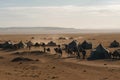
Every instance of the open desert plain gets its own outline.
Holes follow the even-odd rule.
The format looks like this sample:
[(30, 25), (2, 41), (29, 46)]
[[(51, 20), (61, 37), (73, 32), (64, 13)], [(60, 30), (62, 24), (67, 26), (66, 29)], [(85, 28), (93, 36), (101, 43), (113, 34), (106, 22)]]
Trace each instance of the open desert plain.
[[(118, 59), (108, 59), (88, 60), (87, 59), (90, 55), (91, 51), (95, 48), (100, 44), (101, 44), (107, 49), (111, 52), (112, 52), (115, 50), (120, 49), (120, 47), (114, 48), (109, 48), (110, 43), (114, 41), (115, 40), (119, 42), (120, 42), (120, 34), (118, 33), (101, 33), (103, 34), (98, 33), (94, 33), (88, 34), (89, 33), (83, 34), (84, 33), (79, 34), (75, 33), (77, 34), (25, 34), (13, 34), (9, 35), (3, 34), (0, 35), (0, 42), (1, 44), (5, 42), (6, 41), (10, 41), (15, 44), (21, 41), (25, 43), (28, 41), (31, 41), (34, 45), (37, 41), (39, 43), (43, 42), (46, 44), (51, 41), (55, 42), (57, 45), (61, 45), (61, 47), (64, 47), (63, 44), (67, 44), (73, 41), (73, 40), (77, 40), (77, 42), (81, 43), (85, 40), (92, 43), (93, 47), (92, 49), (87, 50), (86, 51), (87, 54), (85, 59), (82, 59), (82, 57), (79, 59), (76, 58), (76, 56), (68, 57), (68, 55), (63, 49), (63, 53), (61, 57), (54, 51), (54, 48), (56, 48), (59, 46), (46, 46), (46, 48), (50, 48), (50, 52), (45, 52), (44, 54), (44, 47), (40, 46), (41, 47), (36, 47), (32, 46), (30, 50), (27, 48), (26, 47), (18, 49), (6, 49), (0, 48), (0, 80), (120, 80), (120, 60)], [(23, 57), (27, 59), (28, 60), (24, 60), (16, 59), (15, 61), (15, 58), (21, 58), (19, 57)], [(61, 37), (65, 39), (60, 39)], [(82, 56), (81, 52), (80, 55)]]
[(0, 80), (120, 80), (120, 0), (0, 0)]

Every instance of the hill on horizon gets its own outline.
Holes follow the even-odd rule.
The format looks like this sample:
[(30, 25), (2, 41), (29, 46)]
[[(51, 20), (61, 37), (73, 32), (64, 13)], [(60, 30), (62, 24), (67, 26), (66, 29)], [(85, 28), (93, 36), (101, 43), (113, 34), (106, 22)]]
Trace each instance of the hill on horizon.
[(113, 29), (115, 30), (109, 29), (110, 30), (104, 29), (106, 30), (102, 29), (81, 29), (69, 28), (55, 27), (9, 27), (3, 28), (4, 27), (0, 28), (0, 34), (60, 34), (64, 33), (62, 34), (67, 33), (119, 33), (120, 31), (120, 30), (116, 29), (117, 30)]

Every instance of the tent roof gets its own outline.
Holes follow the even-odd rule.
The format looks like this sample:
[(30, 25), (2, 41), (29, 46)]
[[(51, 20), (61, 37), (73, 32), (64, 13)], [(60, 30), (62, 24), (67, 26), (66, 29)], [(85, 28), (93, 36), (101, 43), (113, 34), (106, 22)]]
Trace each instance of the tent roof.
[(74, 49), (77, 45), (78, 46), (77, 42), (78, 41), (74, 40), (68, 44), (68, 48), (70, 49)]
[(21, 41), (17, 44), (20, 44), (25, 45), (25, 43)]
[(115, 40), (111, 43), (118, 43), (120, 43)]
[(49, 42), (47, 43), (49, 44), (57, 44), (55, 42), (51, 41)]
[(77, 41), (75, 40), (73, 40), (73, 41), (68, 44), (70, 45), (77, 45)]
[(93, 44), (91, 42), (87, 42), (85, 39), (82, 43), (82, 45), (85, 44)]
[(96, 47), (96, 51), (100, 50), (103, 51), (109, 51), (105, 48), (104, 48), (102, 44), (100, 44)]

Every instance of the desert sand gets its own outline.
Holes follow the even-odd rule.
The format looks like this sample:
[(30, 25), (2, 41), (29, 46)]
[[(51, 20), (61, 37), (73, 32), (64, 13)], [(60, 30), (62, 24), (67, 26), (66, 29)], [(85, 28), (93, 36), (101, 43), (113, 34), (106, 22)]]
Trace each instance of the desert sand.
[[(60, 59), (57, 54), (56, 56), (55, 53), (53, 49), (53, 47), (49, 47), (53, 50), (49, 53), (41, 54), (42, 55), (33, 54), (29, 54), (30, 51), (27, 49), (26, 48), (14, 51), (4, 50), (1, 49), (0, 52), (0, 80), (119, 80), (120, 78), (120, 60), (99, 60), (89, 61), (80, 59), (72, 58), (67, 58), (67, 53), (66, 55), (65, 51)], [(36, 34), (26, 35), (22, 34), (18, 35), (0, 35), (0, 41), (1, 43), (5, 41), (10, 40), (14, 42), (15, 43), (20, 41), (21, 40), (25, 42), (27, 41), (25, 40), (30, 40), (35, 43), (36, 42), (43, 42), (48, 43), (46, 42), (52, 41), (56, 42), (58, 44), (62, 44), (71, 42), (74, 39), (79, 41), (80, 42), (84, 41), (82, 40), (86, 40), (93, 43), (93, 48), (94, 48), (100, 43), (102, 43), (104, 46), (105, 47), (111, 51), (118, 49), (120, 48), (108, 48), (109, 44), (114, 40), (116, 40), (120, 42), (120, 38), (119, 36), (120, 34), (100, 34), (96, 33), (98, 34)], [(35, 60), (36, 61), (31, 61), (15, 62), (11, 62), (11, 60), (17, 57), (21, 57), (21, 56)], [(18, 52), (22, 52), (27, 50), (28, 54), (18, 55), (16, 53), (16, 55), (13, 53)], [(73, 39), (59, 40), (57, 39), (60, 37), (64, 37), (68, 38), (73, 37)], [(31, 51), (42, 50), (44, 49), (41, 47), (39, 48), (32, 48)], [(87, 51), (87, 55), (88, 57), (91, 50), (89, 50)], [(31, 38), (34, 37), (34, 39)]]

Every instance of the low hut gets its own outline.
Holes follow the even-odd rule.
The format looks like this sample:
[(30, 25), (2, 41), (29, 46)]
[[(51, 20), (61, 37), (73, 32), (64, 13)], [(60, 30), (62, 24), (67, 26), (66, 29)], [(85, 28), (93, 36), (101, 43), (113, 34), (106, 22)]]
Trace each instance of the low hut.
[(90, 57), (89, 55), (88, 60), (92, 60), (101, 59), (105, 59), (109, 58), (109, 51), (106, 49), (100, 44), (99, 44), (96, 49), (92, 51)]

